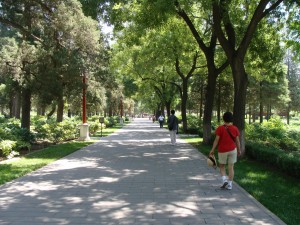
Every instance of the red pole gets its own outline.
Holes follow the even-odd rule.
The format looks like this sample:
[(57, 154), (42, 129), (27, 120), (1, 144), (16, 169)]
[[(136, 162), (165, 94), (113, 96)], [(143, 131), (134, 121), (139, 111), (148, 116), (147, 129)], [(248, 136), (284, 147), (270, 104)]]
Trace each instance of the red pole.
[(86, 122), (86, 75), (84, 72), (83, 79), (83, 92), (82, 107), (83, 112), (82, 115), (82, 120), (84, 125)]
[(123, 98), (121, 95), (120, 100), (120, 109), (121, 119), (123, 115)]

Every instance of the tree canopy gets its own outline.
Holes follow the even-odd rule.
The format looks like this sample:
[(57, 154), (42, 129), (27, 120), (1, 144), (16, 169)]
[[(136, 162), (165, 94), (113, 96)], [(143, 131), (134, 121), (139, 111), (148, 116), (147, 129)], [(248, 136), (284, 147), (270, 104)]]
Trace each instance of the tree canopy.
[[(137, 106), (143, 102), (143, 109), (150, 113), (159, 114), (174, 108), (180, 111), (184, 130), (188, 131), (187, 112), (200, 112), (204, 142), (209, 143), (212, 137), (212, 126), (214, 110), (220, 118), (220, 112), (229, 110), (234, 112), (234, 122), (240, 130), (242, 135), (241, 140), (244, 145), (245, 115), (255, 118), (258, 113), (262, 119), (266, 112), (271, 115), (274, 110), (279, 114), (297, 111), (299, 63), (299, 2), (291, 0), (216, 1), (157, 0), (153, 1), (143, 0), (80, 0), (54, 1), (18, 0), (14, 1), (2, 0), (0, 6), (1, 50), (0, 54), (1, 86), (1, 111), (9, 110), (9, 115), (22, 118), (23, 127), (29, 128), (30, 109), (33, 103), (36, 110), (41, 113), (52, 112), (56, 107), (57, 121), (62, 121), (65, 107), (79, 114), (83, 74), (88, 75), (88, 97), (90, 104), (90, 112), (97, 113), (119, 114), (121, 98), (131, 114), (134, 100)], [(114, 42), (110, 42), (101, 30), (103, 21), (113, 27)]]

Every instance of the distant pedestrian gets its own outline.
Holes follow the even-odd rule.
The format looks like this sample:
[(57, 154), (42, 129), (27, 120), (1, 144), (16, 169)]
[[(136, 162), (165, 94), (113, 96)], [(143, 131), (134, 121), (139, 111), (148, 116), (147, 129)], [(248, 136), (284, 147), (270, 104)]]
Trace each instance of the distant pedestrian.
[(172, 145), (176, 145), (176, 135), (178, 131), (178, 119), (175, 115), (175, 110), (171, 110), (171, 114), (168, 118), (167, 122), (168, 124), (168, 128), (170, 132), (171, 143)]
[(164, 118), (165, 117), (161, 114), (158, 119), (160, 126), (160, 128), (163, 128)]
[(156, 118), (154, 114), (152, 117), (153, 124), (156, 120)]
[[(233, 116), (231, 112), (226, 112), (223, 116), (224, 124), (218, 127), (215, 132), (216, 136), (211, 150), (209, 154), (210, 156), (214, 155), (214, 150), (218, 145), (218, 156), (220, 172), (222, 180), (222, 184), (221, 188), (231, 190), (232, 188), (232, 183), (234, 176), (234, 165), (237, 161), (237, 156), (241, 155), (240, 147), (240, 143), (239, 139), (240, 133), (237, 127), (232, 124), (233, 120)], [(226, 163), (228, 168), (228, 178), (226, 172), (226, 167), (225, 169)]]

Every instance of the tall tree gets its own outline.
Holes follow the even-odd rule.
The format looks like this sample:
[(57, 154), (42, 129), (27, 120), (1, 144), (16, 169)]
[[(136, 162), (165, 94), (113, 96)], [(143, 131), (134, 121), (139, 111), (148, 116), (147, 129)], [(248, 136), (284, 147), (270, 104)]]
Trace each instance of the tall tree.
[(295, 63), (294, 58), (295, 58), (291, 51), (288, 51), (286, 57), (287, 71), (288, 87), (289, 91), (290, 101), (288, 104), (286, 112), (287, 112), (287, 122), (289, 125), (290, 117), (290, 112), (293, 111), (299, 112), (300, 110), (300, 68), (299, 64)]
[(214, 28), (219, 41), (229, 61), (234, 82), (234, 107), (233, 111), (234, 115), (234, 124), (240, 129), (241, 135), (241, 145), (242, 155), (245, 151), (245, 117), (246, 95), (248, 83), (248, 75), (245, 68), (245, 57), (260, 22), (272, 12), (277, 9), (284, 0), (269, 1), (271, 0), (250, 1), (252, 2), (247, 1), (243, 2), (237, 8), (237, 4), (230, 1), (221, 0), (219, 1), (212, 1), (213, 13)]
[[(12, 27), (22, 33), (27, 45), (25, 50), (28, 54), (24, 55), (22, 63), (23, 79), (22, 87), (24, 96), (28, 98), (23, 100), (22, 126), (29, 127), (31, 94), (37, 94), (41, 99), (42, 105), (49, 104), (54, 100), (57, 102), (57, 121), (62, 121), (64, 102), (74, 90), (79, 91), (82, 86), (80, 77), (84, 71), (89, 71), (90, 77), (100, 75), (99, 71), (103, 70), (102, 68), (107, 67), (101, 58), (106, 58), (103, 54), (104, 50), (104, 43), (100, 33), (97, 21), (91, 19), (85, 16), (82, 11), (81, 4), (76, 0), (37, 1), (32, 0), (26, 1), (1, 1), (0, 23), (7, 26)], [(40, 49), (34, 51), (28, 52), (32, 48)], [(23, 11), (23, 14), (18, 13)], [(98, 81), (101, 79), (94, 79)]]
[[(220, 57), (221, 49), (217, 47), (217, 39), (213, 29), (212, 28), (212, 20), (210, 8), (206, 1), (196, 2), (165, 0), (147, 1), (149, 0), (136, 1), (102, 0), (93, 0), (93, 4), (98, 1), (99, 5), (99, 11), (103, 16), (104, 19), (115, 26), (116, 30), (120, 30), (128, 25), (127, 21), (133, 21), (140, 27), (139, 32), (141, 35), (151, 27), (159, 27), (166, 23), (166, 22), (170, 16), (178, 15), (185, 21), (186, 25), (190, 30), (200, 49), (205, 55), (208, 71), (208, 78), (203, 122), (204, 132), (204, 142), (209, 142), (211, 138), (211, 123), (213, 103), (217, 76), (223, 71), (228, 64), (224, 58)], [(91, 1), (82, 0), (87, 7), (87, 12), (91, 12), (92, 8), (87, 5)]]

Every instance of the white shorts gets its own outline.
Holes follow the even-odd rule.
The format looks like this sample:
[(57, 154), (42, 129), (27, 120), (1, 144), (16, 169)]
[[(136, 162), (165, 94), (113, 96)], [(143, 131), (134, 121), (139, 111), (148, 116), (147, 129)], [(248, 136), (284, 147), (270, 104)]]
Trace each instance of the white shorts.
[(218, 160), (220, 164), (227, 164), (227, 160), (228, 162), (228, 164), (233, 164), (237, 162), (237, 149), (235, 148), (234, 150), (227, 152), (222, 153), (218, 153)]

